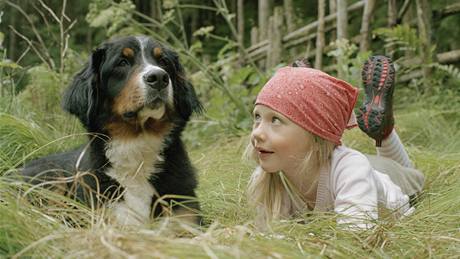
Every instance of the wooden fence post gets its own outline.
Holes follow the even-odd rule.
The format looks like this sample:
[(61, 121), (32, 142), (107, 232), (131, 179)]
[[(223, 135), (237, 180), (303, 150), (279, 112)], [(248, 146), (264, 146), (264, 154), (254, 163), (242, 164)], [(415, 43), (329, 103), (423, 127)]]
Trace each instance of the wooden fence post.
[(323, 51), (325, 44), (325, 37), (324, 33), (325, 21), (324, 22), (325, 14), (325, 0), (319, 0), (318, 3), (318, 25), (316, 39), (316, 48), (315, 63), (314, 67), (321, 70), (322, 69)]
[(419, 33), (421, 41), (421, 46), (422, 50), (421, 51), (423, 62), (424, 67), (423, 68), (423, 75), (424, 79), (428, 79), (431, 73), (431, 69), (427, 65), (433, 62), (433, 58), (431, 48), (431, 10), (429, 2), (426, 0), (416, 0), (417, 17)]
[(397, 5), (396, 0), (388, 0), (388, 27), (391, 27), (389, 28), (396, 26), (397, 22)]
[(258, 18), (259, 38), (260, 40), (264, 39), (267, 37), (269, 29), (269, 24), (266, 23), (269, 19), (271, 10), (272, 2), (271, 0), (258, 0)]
[(266, 67), (273, 67), (281, 61), (282, 44), (282, 40), (283, 34), (282, 36), (283, 18), (283, 7), (275, 7), (274, 11), (274, 15), (269, 19), (269, 29), (268, 33), (269, 37), (269, 46), (267, 56), (267, 60)]
[(251, 28), (250, 36), (250, 40), (251, 44), (250, 46), (253, 46), (257, 44), (258, 42), (258, 28), (259, 27), (255, 26)]
[[(337, 12), (337, 4), (336, 0), (329, 0), (329, 14), (336, 14)], [(330, 42), (334, 42), (336, 39), (336, 32), (334, 31), (331, 33)], [(336, 21), (332, 21), (331, 24), (332, 27), (336, 27)]]
[(238, 48), (239, 52), (238, 65), (239, 67), (243, 66), (245, 58), (244, 55), (245, 54), (244, 47), (244, 1), (242, 0), (238, 0), (237, 3), (237, 21), (238, 41)]
[(272, 52), (273, 44), (273, 35), (274, 25), (273, 27), (274, 22), (274, 18), (272, 15), (268, 20), (268, 29), (267, 33), (268, 43), (268, 47), (266, 51), (266, 55), (265, 62), (260, 62), (259, 65), (262, 65), (262, 69), (263, 69), (270, 66), (272, 63), (273, 57), (272, 59), (273, 51)]
[(295, 14), (293, 6), (293, 1), (291, 0), (285, 0), (283, 1), (284, 5), (285, 15), (286, 21), (286, 25), (288, 33), (294, 31), (294, 24)]
[[(396, 0), (388, 0), (388, 4), (387, 15), (388, 15), (387, 22), (387, 26), (388, 28), (392, 28), (396, 26), (397, 22), (397, 5)], [(390, 46), (384, 51), (386, 52), (385, 54), (391, 58), (393, 59), (395, 50), (394, 46)]]
[[(337, 40), (346, 39), (348, 38), (348, 21), (347, 4), (347, 0), (337, 0)], [(344, 57), (338, 56), (337, 59), (337, 70), (338, 78), (343, 79), (344, 79), (345, 76), (344, 71), (342, 68), (344, 65)]]
[(347, 0), (337, 0), (337, 39), (346, 38), (348, 38), (348, 25)]
[(370, 21), (372, 18), (372, 16), (375, 4), (375, 0), (367, 0), (365, 4), (362, 18), (362, 22), (360, 32), (360, 51), (367, 51), (369, 48), (369, 37)]

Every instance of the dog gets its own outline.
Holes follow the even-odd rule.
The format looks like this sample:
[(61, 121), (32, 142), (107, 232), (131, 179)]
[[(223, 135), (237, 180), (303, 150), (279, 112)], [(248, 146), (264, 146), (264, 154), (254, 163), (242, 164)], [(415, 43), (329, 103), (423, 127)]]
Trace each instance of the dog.
[(146, 36), (129, 36), (105, 42), (92, 52), (88, 61), (81, 71), (77, 73), (63, 95), (62, 105), (64, 110), (77, 117), (88, 133), (89, 139), (88, 143), (73, 151), (51, 155), (26, 163), (20, 173), (34, 184), (47, 185), (52, 189), (73, 197), (87, 204), (97, 203), (107, 207), (117, 222), (124, 225), (137, 225), (147, 223), (153, 218), (164, 215), (179, 215), (196, 224), (200, 223), (199, 204), (196, 198), (195, 189), (197, 185), (196, 174), (180, 137), (192, 114), (202, 112), (202, 106), (191, 83), (186, 79), (184, 70), (175, 51)]

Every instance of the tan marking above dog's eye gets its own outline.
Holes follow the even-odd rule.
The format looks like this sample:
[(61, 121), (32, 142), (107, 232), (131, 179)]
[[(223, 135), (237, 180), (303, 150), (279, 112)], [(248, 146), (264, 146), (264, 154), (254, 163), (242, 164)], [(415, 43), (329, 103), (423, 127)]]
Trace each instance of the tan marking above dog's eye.
[(161, 58), (162, 54), (162, 49), (158, 47), (155, 47), (153, 50), (153, 54), (154, 58), (158, 59)]
[(127, 48), (127, 47), (123, 49), (122, 52), (123, 56), (127, 58), (131, 58), (134, 57), (134, 50), (130, 48)]

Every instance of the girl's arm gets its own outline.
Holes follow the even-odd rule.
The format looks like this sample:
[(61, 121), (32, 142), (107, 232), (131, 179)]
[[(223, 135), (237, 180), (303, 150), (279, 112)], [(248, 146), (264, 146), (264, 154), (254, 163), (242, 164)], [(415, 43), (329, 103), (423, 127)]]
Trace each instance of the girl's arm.
[(332, 169), (331, 174), (331, 183), (334, 196), (334, 210), (339, 216), (337, 223), (348, 228), (355, 228), (364, 229), (372, 227), (375, 224), (372, 222), (378, 218), (378, 185), (372, 168), (367, 158), (359, 152), (353, 152), (340, 158)]

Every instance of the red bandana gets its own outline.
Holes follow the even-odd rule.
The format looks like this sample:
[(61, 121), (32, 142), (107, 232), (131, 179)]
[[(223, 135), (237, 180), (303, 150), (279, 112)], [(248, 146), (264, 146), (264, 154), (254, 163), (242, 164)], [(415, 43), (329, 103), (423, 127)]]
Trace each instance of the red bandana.
[(258, 95), (255, 105), (262, 104), (282, 114), (306, 130), (316, 135), (339, 145), (342, 144), (340, 140), (346, 127), (354, 125), (347, 125), (352, 117), (353, 108), (356, 102), (358, 94), (358, 90), (346, 82), (331, 76), (319, 70), (302, 67), (282, 67), (275, 74), (265, 85)]

